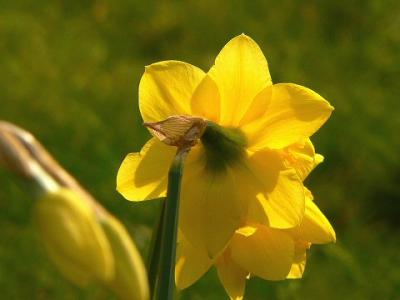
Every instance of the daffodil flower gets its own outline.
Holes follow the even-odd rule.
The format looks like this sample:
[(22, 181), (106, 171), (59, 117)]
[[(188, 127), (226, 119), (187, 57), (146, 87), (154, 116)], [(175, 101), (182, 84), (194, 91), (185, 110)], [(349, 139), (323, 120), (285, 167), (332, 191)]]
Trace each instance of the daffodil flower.
[[(285, 148), (304, 142), (324, 124), (333, 110), (332, 106), (318, 94), (309, 89), (299, 85), (288, 83), (273, 84), (269, 73), (267, 61), (258, 45), (248, 36), (240, 35), (228, 42), (219, 54), (208, 73), (190, 64), (178, 61), (163, 61), (146, 67), (139, 86), (139, 106), (144, 122), (161, 122), (173, 116), (188, 116), (199, 117), (207, 122), (207, 126), (199, 142), (191, 150), (186, 160), (182, 185), (179, 230), (192, 245), (205, 256), (213, 260), (222, 255), (239, 229), (250, 223), (260, 224), (274, 232), (300, 226), (306, 211), (306, 197), (301, 174), (294, 167), (298, 156), (285, 153)], [(176, 150), (153, 138), (137, 153), (130, 153), (122, 163), (117, 178), (117, 189), (127, 200), (140, 201), (166, 196), (168, 170)]]

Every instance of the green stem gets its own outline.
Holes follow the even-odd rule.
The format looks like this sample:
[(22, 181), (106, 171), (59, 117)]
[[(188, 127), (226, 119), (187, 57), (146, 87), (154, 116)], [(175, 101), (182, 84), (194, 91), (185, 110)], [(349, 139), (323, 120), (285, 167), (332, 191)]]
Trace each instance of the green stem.
[(149, 255), (148, 270), (148, 274), (149, 286), (151, 294), (151, 297), (153, 297), (158, 273), (158, 268), (160, 257), (160, 252), (163, 221), (164, 220), (165, 208), (166, 199), (164, 198), (161, 203), (160, 213), (158, 219), (156, 226), (154, 227), (151, 244), (150, 245)]
[(159, 250), (160, 258), (158, 269), (158, 278), (154, 295), (156, 300), (172, 300), (175, 288), (175, 264), (176, 256), (177, 234), (178, 221), (179, 203), (181, 182), (183, 170), (183, 164), (187, 151), (178, 151), (170, 168), (168, 176), (168, 183), (167, 198), (165, 204), (165, 208), (162, 229), (161, 245)]

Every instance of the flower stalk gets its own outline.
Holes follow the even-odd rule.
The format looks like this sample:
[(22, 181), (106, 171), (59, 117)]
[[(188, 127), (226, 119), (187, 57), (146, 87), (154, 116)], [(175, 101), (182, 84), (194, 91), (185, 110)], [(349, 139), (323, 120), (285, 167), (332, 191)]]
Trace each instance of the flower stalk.
[(160, 257), (159, 251), (161, 244), (161, 235), (163, 226), (165, 209), (165, 205), (166, 199), (163, 199), (159, 215), (157, 219), (157, 223), (155, 224), (153, 233), (152, 238), (149, 249), (149, 256), (147, 268), (148, 272), (148, 278), (150, 291), (152, 297), (155, 290), (155, 286), (157, 281), (158, 272), (158, 268)]
[(158, 269), (159, 273), (159, 277), (156, 284), (156, 289), (154, 295), (156, 300), (168, 300), (173, 299), (173, 295), (175, 288), (175, 269), (176, 251), (177, 235), (178, 217), (181, 182), (183, 171), (183, 166), (187, 151), (181, 151), (179, 149), (170, 168), (168, 176), (168, 188), (167, 197), (164, 206), (164, 216), (162, 221), (161, 240), (161, 244), (159, 250), (159, 264)]
[(153, 299), (160, 300), (168, 300), (173, 299), (175, 287), (175, 269), (177, 238), (178, 221), (179, 217), (179, 205), (181, 185), (184, 163), (186, 157), (192, 146), (194, 146), (205, 131), (207, 125), (206, 121), (200, 118), (183, 116), (173, 116), (165, 120), (158, 122), (145, 124), (159, 140), (168, 145), (177, 147), (177, 151), (169, 170), (168, 177), (167, 196), (164, 202), (157, 227), (154, 236), (149, 267), (149, 282)]

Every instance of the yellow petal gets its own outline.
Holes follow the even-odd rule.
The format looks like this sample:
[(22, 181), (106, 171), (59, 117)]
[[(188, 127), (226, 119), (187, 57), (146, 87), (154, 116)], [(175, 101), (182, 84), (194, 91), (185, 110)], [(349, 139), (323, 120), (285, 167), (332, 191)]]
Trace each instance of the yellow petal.
[(290, 167), (294, 168), (297, 174), (303, 182), (310, 173), (317, 165), (323, 161), (323, 156), (315, 153), (314, 147), (310, 139), (305, 139), (286, 148), (280, 151), (281, 155), (284, 160), (285, 164)]
[(203, 166), (197, 165), (192, 167), (186, 166), (183, 180), (181, 198), (180, 223), (181, 229), (184, 234), (195, 247), (205, 248), (209, 256), (212, 258), (222, 251), (246, 214), (241, 202), (235, 190), (239, 183), (235, 183), (234, 179), (230, 171), (210, 172)]
[(191, 108), (193, 116), (199, 116), (211, 121), (218, 123), (220, 118), (220, 94), (217, 85), (209, 75), (206, 75), (200, 83), (194, 92), (191, 102)]
[(187, 240), (180, 231), (178, 240), (177, 251), (177, 260), (175, 270), (175, 278), (176, 284), (178, 289), (182, 289), (186, 288), (190, 286), (198, 280), (209, 269), (213, 262), (208, 256), (205, 248), (195, 247)]
[(240, 267), (252, 274), (267, 280), (281, 280), (286, 278), (291, 268), (294, 256), (294, 248), (295, 248), (293, 239), (283, 231), (270, 228), (266, 226), (258, 225), (256, 230), (253, 235), (248, 236), (241, 234), (239, 230), (233, 237), (229, 246), (231, 250), (231, 257)]
[(144, 145), (140, 153), (132, 153), (127, 156), (122, 163), (118, 172), (117, 179), (117, 190), (128, 200), (136, 201), (147, 200), (166, 196), (167, 180), (167, 174), (174, 155), (176, 151), (175, 147), (171, 147), (166, 145), (154, 138), (153, 138)]
[(145, 71), (141, 79), (139, 87), (139, 105), (143, 120), (146, 122), (157, 122), (165, 119), (173, 115), (190, 115), (190, 101), (194, 91), (205, 75), (203, 71), (196, 67), (187, 63), (176, 61), (163, 61), (146, 67)]
[(289, 274), (287, 276), (288, 279), (295, 279), (302, 278), (305, 269), (306, 263), (306, 251), (309, 247), (310, 245), (311, 244), (299, 241), (295, 243), (295, 253), (294, 260), (291, 267)]
[(263, 117), (267, 109), (270, 104), (272, 98), (273, 84), (265, 88), (259, 93), (255, 97), (252, 102), (250, 106), (243, 117), (240, 122), (239, 127), (243, 127), (250, 123), (252, 127), (256, 126), (261, 126), (264, 121)]
[(322, 244), (336, 241), (336, 237), (335, 232), (331, 225), (327, 219), (319, 209), (315, 203), (308, 197), (306, 199), (306, 205), (305, 214), (302, 223), (297, 227), (288, 230), (296, 239), (313, 243), (314, 244)]
[(315, 156), (315, 160), (316, 166), (323, 162), (324, 160), (324, 156), (322, 155), (317, 153)]
[[(249, 220), (262, 223), (274, 228), (290, 228), (299, 225), (304, 215), (304, 192), (303, 185), (301, 181), (294, 170), (285, 166), (284, 165), (281, 158), (277, 152), (273, 151), (261, 151), (254, 154), (249, 157), (247, 171), (248, 173), (246, 187), (248, 190), (252, 187), (251, 198), (249, 195)], [(245, 180), (243, 175), (242, 180)], [(245, 188), (245, 183), (242, 187)]]
[(251, 104), (255, 96), (265, 87), (272, 84), (268, 68), (267, 62), (259, 46), (248, 36), (243, 34), (234, 38), (227, 43), (216, 58), (214, 66), (210, 69), (209, 74), (216, 83), (218, 87), (221, 97), (221, 115), (220, 124), (224, 126), (237, 126)]
[(264, 101), (269, 103), (264, 115), (256, 121), (242, 127), (249, 140), (250, 148), (257, 149), (267, 148), (274, 149), (281, 149), (309, 137), (321, 127), (329, 117), (333, 109), (326, 100), (316, 93), (309, 89), (295, 84), (284, 83), (272, 85), (272, 95), (267, 89), (258, 96), (261, 97), (272, 98)]
[(230, 256), (230, 250), (228, 249), (217, 259), (216, 265), (218, 276), (225, 289), (229, 296), (231, 300), (239, 300), (243, 299), (244, 292), (245, 290), (246, 278), (249, 274), (244, 270), (233, 261)]

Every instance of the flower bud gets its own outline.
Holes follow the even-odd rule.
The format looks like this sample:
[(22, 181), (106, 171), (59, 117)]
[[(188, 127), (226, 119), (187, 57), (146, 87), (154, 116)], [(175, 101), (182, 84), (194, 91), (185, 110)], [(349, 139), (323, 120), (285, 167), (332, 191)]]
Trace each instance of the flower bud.
[(118, 220), (111, 215), (107, 214), (101, 221), (102, 226), (111, 246), (114, 255), (115, 275), (108, 285), (121, 300), (148, 300), (150, 297), (146, 270), (140, 254), (125, 228)]
[(34, 211), (34, 219), (38, 229), (39, 235), (50, 257), (58, 268), (66, 278), (79, 286), (84, 286), (95, 280), (108, 281), (113, 277), (114, 267), (114, 262), (111, 248), (105, 234), (98, 221), (94, 211), (87, 202), (82, 200), (79, 196), (72, 191), (67, 189), (58, 189), (57, 191), (44, 194), (36, 203)]

